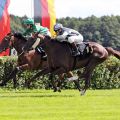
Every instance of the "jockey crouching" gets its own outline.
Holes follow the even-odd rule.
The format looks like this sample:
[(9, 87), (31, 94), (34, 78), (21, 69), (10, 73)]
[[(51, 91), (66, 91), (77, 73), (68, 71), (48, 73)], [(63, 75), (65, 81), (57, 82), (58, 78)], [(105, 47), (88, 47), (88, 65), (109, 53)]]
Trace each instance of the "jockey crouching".
[[(51, 34), (48, 29), (48, 28), (41, 26), (36, 25), (34, 24), (34, 20), (32, 19), (27, 19), (23, 21), (23, 23), (25, 26), (26, 30), (23, 34), (24, 36), (28, 36), (28, 40), (24, 47), (23, 46), (23, 51), (28, 51), (32, 49), (34, 49), (39, 45), (40, 41), (39, 34), (46, 35), (46, 36), (50, 36), (51, 38)], [(37, 36), (37, 38), (33, 40), (33, 39), (30, 38), (35, 35), (36, 35), (36, 33), (38, 33)]]
[(73, 56), (77, 56), (81, 54), (80, 53), (78, 50), (77, 46), (75, 45), (80, 44), (83, 42), (83, 37), (78, 31), (68, 28), (62, 26), (64, 25), (60, 24), (55, 24), (54, 27), (54, 31), (55, 31), (57, 36), (56, 37), (57, 40), (61, 42), (65, 41), (70, 43), (72, 46), (73, 50), (74, 50), (72, 54)]

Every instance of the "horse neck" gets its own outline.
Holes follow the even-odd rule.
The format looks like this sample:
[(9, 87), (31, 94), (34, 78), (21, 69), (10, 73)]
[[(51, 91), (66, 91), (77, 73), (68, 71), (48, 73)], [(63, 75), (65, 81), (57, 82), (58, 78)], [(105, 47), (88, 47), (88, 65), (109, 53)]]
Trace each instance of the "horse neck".
[(52, 49), (54, 49), (54, 46), (53, 48), (51, 40), (49, 40), (45, 39), (41, 46), (42, 46), (43, 50), (44, 49), (47, 54), (49, 54)]
[(44, 45), (44, 49), (48, 52), (58, 50), (62, 51), (64, 48), (64, 50), (69, 48), (63, 43), (61, 43), (56, 40), (52, 40), (48, 39), (50, 40), (45, 40)]
[(13, 46), (19, 55), (22, 51), (22, 49), (25, 44), (25, 41), (24, 41), (20, 39), (15, 38), (13, 45)]

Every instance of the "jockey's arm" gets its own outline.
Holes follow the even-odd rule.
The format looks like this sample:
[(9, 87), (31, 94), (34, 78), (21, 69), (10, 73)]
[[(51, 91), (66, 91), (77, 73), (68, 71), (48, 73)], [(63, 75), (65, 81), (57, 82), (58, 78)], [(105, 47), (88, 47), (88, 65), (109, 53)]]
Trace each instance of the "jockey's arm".
[(68, 34), (69, 33), (65, 32), (61, 35), (59, 35), (55, 38), (59, 41), (62, 42), (62, 41), (66, 41), (66, 39)]

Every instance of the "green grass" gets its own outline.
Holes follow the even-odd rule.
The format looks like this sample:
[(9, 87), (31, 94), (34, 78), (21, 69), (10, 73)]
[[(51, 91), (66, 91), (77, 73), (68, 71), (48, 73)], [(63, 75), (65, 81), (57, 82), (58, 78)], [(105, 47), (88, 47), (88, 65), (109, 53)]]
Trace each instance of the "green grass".
[(13, 90), (9, 91), (4, 89), (3, 91), (1, 88), (0, 93), (0, 120), (120, 120), (120, 90), (88, 90), (85, 96), (80, 96), (79, 92), (76, 90), (64, 90), (60, 93), (53, 93), (52, 91), (48, 90), (24, 90), (18, 91)]

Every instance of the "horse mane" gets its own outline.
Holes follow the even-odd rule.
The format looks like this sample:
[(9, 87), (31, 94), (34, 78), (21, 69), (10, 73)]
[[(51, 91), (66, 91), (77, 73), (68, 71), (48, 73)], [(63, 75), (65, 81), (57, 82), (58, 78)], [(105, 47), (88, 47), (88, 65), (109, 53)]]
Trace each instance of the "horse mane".
[(68, 49), (69, 48), (71, 48), (71, 44), (70, 43), (65, 41), (61, 42), (56, 39), (57, 38), (52, 38), (48, 36), (45, 36), (44, 40), (42, 42), (41, 40), (40, 46), (44, 46), (45, 41), (46, 39), (46, 43), (48, 40), (48, 44), (55, 45), (63, 46), (64, 47)]
[(66, 45), (71, 47), (71, 44), (70, 43), (66, 41), (60, 42), (55, 38), (51, 38), (51, 42), (63, 45)]
[(14, 33), (14, 37), (15, 37), (22, 40), (27, 41), (25, 37), (20, 33)]

